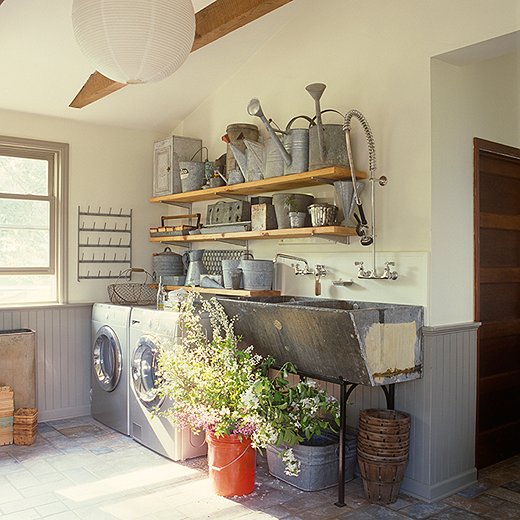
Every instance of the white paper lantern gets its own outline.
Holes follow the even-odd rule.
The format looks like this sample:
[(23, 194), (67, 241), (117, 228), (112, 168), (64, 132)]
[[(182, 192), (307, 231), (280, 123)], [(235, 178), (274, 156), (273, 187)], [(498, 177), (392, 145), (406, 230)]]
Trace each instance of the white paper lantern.
[(115, 81), (123, 83), (141, 83), (159, 81), (175, 72), (187, 58), (192, 48), (195, 32), (195, 16), (193, 6), (190, 0), (74, 0), (72, 8), (72, 22), (75, 36), (80, 48), (100, 73)]

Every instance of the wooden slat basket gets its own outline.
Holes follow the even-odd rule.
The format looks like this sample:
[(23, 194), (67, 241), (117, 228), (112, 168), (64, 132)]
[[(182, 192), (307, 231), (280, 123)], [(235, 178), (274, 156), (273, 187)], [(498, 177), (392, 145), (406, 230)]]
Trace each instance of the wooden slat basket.
[(37, 432), (38, 412), (36, 408), (20, 408), (15, 411), (13, 427), (14, 443), (17, 445), (33, 445)]
[(8, 386), (0, 386), (0, 446), (12, 444), (13, 442), (13, 423), (14, 401), (14, 393), (12, 388)]

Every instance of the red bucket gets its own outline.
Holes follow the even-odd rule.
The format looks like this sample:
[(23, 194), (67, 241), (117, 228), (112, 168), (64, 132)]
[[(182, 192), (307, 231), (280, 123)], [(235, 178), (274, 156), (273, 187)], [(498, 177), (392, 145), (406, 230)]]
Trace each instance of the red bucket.
[(210, 432), (206, 432), (206, 439), (208, 446), (208, 458), (209, 474), (215, 493), (220, 496), (237, 496), (246, 495), (254, 491), (255, 480), (256, 452), (251, 446), (251, 439), (236, 434), (219, 437)]

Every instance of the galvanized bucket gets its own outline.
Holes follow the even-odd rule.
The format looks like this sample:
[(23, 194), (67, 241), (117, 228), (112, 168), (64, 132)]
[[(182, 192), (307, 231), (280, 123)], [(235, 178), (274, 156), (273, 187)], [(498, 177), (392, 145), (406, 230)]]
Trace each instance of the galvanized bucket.
[(314, 125), (313, 120), (307, 116), (303, 115), (299, 115), (290, 120), (286, 127), (286, 135), (284, 139), (284, 146), (291, 157), (291, 162), (288, 166), (285, 162), (284, 175), (305, 172), (309, 170), (309, 128), (291, 128), (292, 124), (298, 119), (302, 118), (308, 121), (311, 127)]
[(241, 259), (239, 266), (242, 270), (243, 276), (243, 285), (245, 290), (254, 290), (258, 291), (267, 290), (271, 290), (273, 279), (274, 265), (271, 260), (257, 260)]
[[(322, 124), (321, 128), (323, 140), (323, 149), (320, 148), (320, 143), (318, 133), (319, 132), (318, 125), (312, 126), (309, 130), (309, 171), (334, 166), (338, 166), (349, 167), (345, 136), (342, 123), (340, 124)], [(321, 110), (321, 114), (329, 112), (333, 112), (343, 117), (343, 114), (333, 109)]]
[[(240, 262), (247, 257), (254, 259), (254, 257), (252, 253), (247, 252), (242, 255), (242, 259), (222, 259), (222, 268), (224, 288), (231, 289), (233, 285), (232, 280), (232, 276), (233, 272), (237, 270), (240, 266)], [(243, 289), (243, 280), (241, 280), (239, 288)]]
[[(180, 161), (179, 163), (180, 173), (182, 192), (188, 192), (201, 189), (206, 182), (206, 174), (205, 176), (206, 164), (208, 161), (208, 151), (206, 147), (203, 147), (195, 153), (190, 161)], [(200, 151), (206, 149), (206, 162), (194, 161), (192, 160)]]
[(186, 255), (180, 255), (171, 251), (170, 247), (166, 247), (164, 251), (159, 253), (154, 253), (152, 257), (153, 276), (158, 280), (161, 275), (163, 277), (168, 276), (181, 276), (185, 274), (187, 266), (187, 259)]
[[(277, 221), (278, 229), (282, 229), (291, 228), (290, 224), (289, 211), (306, 212), (309, 205), (313, 203), (314, 197), (311, 195), (296, 193), (277, 193), (273, 194), (273, 203), (275, 210)], [(288, 199), (292, 200), (291, 204), (288, 204)]]

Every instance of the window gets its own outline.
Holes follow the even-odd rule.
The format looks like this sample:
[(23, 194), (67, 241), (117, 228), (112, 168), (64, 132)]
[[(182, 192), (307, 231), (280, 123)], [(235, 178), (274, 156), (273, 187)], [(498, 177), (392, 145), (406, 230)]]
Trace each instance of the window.
[(0, 305), (38, 303), (60, 303), (64, 301), (65, 291), (65, 277), (66, 195), (68, 160), (68, 144), (0, 137)]

